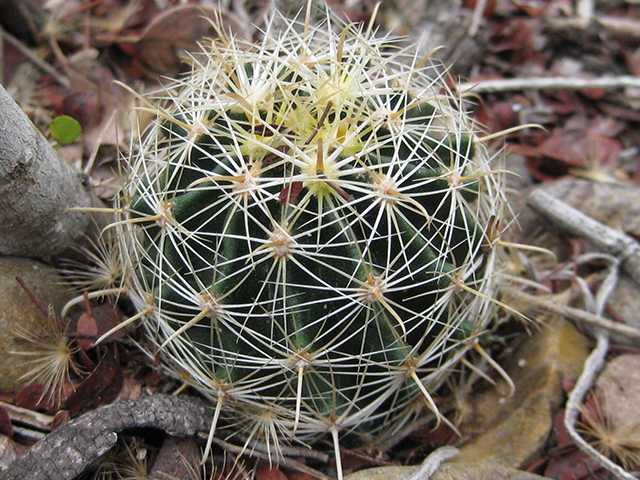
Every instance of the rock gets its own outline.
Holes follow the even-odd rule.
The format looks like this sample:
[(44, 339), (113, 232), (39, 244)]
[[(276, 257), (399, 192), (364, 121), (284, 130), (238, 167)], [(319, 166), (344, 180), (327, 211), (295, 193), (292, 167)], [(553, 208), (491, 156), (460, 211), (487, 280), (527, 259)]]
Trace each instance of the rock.
[(608, 437), (601, 439), (605, 444), (612, 445), (617, 444), (622, 450), (626, 449), (632, 452), (630, 456), (633, 460), (633, 470), (637, 468), (637, 462), (640, 458), (640, 449), (638, 443), (640, 428), (640, 402), (636, 402), (640, 395), (640, 354), (623, 354), (608, 361), (606, 365), (596, 382), (596, 394), (600, 403), (604, 432), (608, 432)]
[(70, 292), (66, 291), (61, 278), (54, 269), (34, 260), (11, 257), (0, 257), (0, 326), (0, 391), (8, 393), (15, 393), (27, 383), (20, 378), (29, 371), (29, 365), (25, 360), (25, 356), (11, 353), (25, 349), (25, 344), (18, 339), (15, 332), (18, 327), (25, 330), (35, 332), (41, 331), (46, 324), (47, 318), (32, 301), (16, 280), (16, 276), (20, 277), (45, 309), (51, 304), (57, 312), (72, 296)]
[[(496, 465), (481, 463), (469, 462), (467, 463), (446, 463), (441, 466), (429, 480), (549, 480), (544, 477), (512, 468)], [(413, 466), (392, 466), (390, 467), (380, 467), (363, 470), (346, 476), (344, 480), (406, 480), (415, 472), (417, 467)]]
[(507, 390), (505, 384), (500, 388), (491, 388), (474, 398), (474, 420), (467, 428), (466, 434), (479, 434), (460, 448), (461, 452), (451, 463), (469, 462), (513, 468), (526, 468), (536, 461), (545, 446), (552, 427), (553, 416), (564, 400), (563, 380), (578, 378), (588, 353), (587, 340), (568, 322), (550, 315), (545, 321), (538, 319), (542, 327), (536, 334), (526, 340), (518, 349), (507, 371), (515, 385), (515, 394), (507, 399), (499, 392)]
[[(621, 272), (618, 282), (607, 301), (609, 311), (614, 313), (615, 317), (623, 321), (630, 326), (640, 329), (640, 317), (637, 312), (640, 312), (640, 287), (630, 276), (623, 272)], [(640, 349), (640, 342), (636, 339), (625, 336), (621, 334), (611, 333), (611, 340), (613, 343), (632, 346)]]
[[(515, 395), (507, 399), (499, 392), (507, 390), (505, 382), (497, 388), (492, 388), (473, 398), (474, 421), (466, 427), (465, 432), (475, 438), (461, 447), (459, 455), (441, 465), (430, 480), (542, 480), (546, 478), (520, 470), (532, 464), (546, 444), (552, 425), (552, 417), (564, 399), (563, 380), (574, 379), (579, 375), (588, 352), (587, 340), (569, 323), (559, 318), (549, 316), (539, 331), (520, 346), (507, 370), (516, 386)], [(344, 480), (406, 480), (417, 471), (415, 466), (394, 466), (368, 469), (348, 475)]]

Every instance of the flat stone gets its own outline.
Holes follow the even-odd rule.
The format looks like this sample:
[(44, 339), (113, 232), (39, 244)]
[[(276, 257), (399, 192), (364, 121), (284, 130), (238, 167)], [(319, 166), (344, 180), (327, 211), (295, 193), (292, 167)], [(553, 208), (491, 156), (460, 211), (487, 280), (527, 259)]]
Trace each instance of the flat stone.
[(28, 344), (18, 338), (16, 334), (17, 328), (33, 332), (41, 332), (48, 322), (46, 317), (32, 301), (15, 278), (19, 276), (35, 297), (46, 310), (52, 304), (56, 312), (60, 311), (63, 305), (72, 297), (63, 284), (63, 280), (53, 268), (34, 260), (12, 257), (0, 257), (0, 391), (7, 393), (15, 393), (28, 383), (25, 379), (20, 379), (31, 369), (26, 356), (13, 353), (30, 349)]

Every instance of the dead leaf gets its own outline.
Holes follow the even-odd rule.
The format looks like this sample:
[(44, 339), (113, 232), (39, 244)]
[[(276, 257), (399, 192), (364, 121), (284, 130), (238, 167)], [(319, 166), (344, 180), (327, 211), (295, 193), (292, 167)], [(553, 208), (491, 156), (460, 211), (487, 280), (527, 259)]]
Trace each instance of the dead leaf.
[[(607, 309), (612, 318), (622, 321), (626, 324), (640, 329), (640, 315), (637, 314), (640, 312), (640, 287), (636, 281), (627, 274), (622, 271), (615, 288), (608, 299), (607, 305)], [(640, 348), (640, 342), (636, 339), (631, 338), (625, 335), (611, 333), (611, 342)]]
[(620, 162), (620, 155), (622, 148), (620, 141), (597, 133), (580, 130), (563, 130), (555, 133), (540, 144), (534, 154), (543, 159), (547, 158), (547, 163), (554, 161), (559, 163), (555, 166), (547, 166), (546, 170), (554, 168), (561, 171), (565, 174), (571, 173), (599, 181), (607, 181), (612, 182), (620, 180), (620, 175), (616, 176), (615, 172)]
[(0, 435), (0, 470), (5, 470), (15, 459), (18, 455), (15, 442), (9, 437), (4, 435)]
[[(94, 307), (92, 307), (92, 313), (98, 328), (97, 335), (101, 336), (115, 327), (121, 324), (122, 320), (122, 315), (119, 309), (113, 303), (107, 302)], [(127, 335), (126, 329), (119, 329), (112, 333), (105, 341), (125, 338)]]
[(623, 49), (623, 56), (626, 64), (632, 75), (640, 76), (640, 49), (636, 49), (635, 51), (631, 51), (628, 49)]
[(586, 339), (568, 322), (556, 317), (549, 317), (538, 333), (527, 339), (519, 349), (507, 370), (516, 387), (515, 395), (509, 399), (501, 396), (498, 388), (491, 389), (475, 399), (475, 411), (478, 418), (467, 429), (472, 432), (484, 432), (462, 447), (460, 455), (451, 462), (489, 462), (507, 467), (522, 468), (529, 466), (537, 457), (546, 444), (551, 431), (554, 412), (562, 403), (564, 396), (562, 380), (566, 378), (575, 378), (580, 374), (584, 360), (588, 353)]
[(564, 452), (562, 455), (552, 456), (544, 471), (545, 475), (556, 480), (589, 480), (597, 478), (599, 480), (606, 480), (612, 477), (594, 460), (591, 457), (579, 450), (575, 450), (568, 453)]
[(143, 384), (137, 379), (128, 375), (124, 377), (123, 387), (120, 392), (119, 397), (120, 400), (125, 400), (138, 398), (141, 396)]
[[(93, 338), (97, 338), (98, 328), (95, 318), (86, 312), (79, 317), (76, 329), (78, 336), (77, 343), (85, 351), (91, 348), (94, 342)], [(82, 338), (84, 337), (90, 337), (88, 338)]]
[(194, 468), (199, 462), (201, 458), (201, 452), (196, 437), (179, 438), (172, 436), (167, 436), (162, 445), (151, 470), (148, 475), (149, 479), (193, 480), (199, 480), (201, 477), (199, 468)]
[(70, 416), (68, 411), (66, 410), (60, 410), (55, 413), (54, 418), (51, 425), (51, 429), (54, 430), (60, 426), (71, 421), (71, 416)]
[[(548, 477), (542, 477), (534, 474), (511, 468), (497, 465), (492, 465), (481, 463), (444, 463), (429, 480), (544, 480)], [(416, 466), (393, 466), (391, 467), (380, 467), (363, 470), (346, 476), (344, 480), (404, 480), (416, 471)]]
[(600, 102), (599, 106), (606, 115), (619, 119), (623, 120), (627, 120), (635, 122), (640, 122), (640, 113), (637, 109), (624, 105), (619, 105), (614, 103), (608, 102)]
[(534, 52), (533, 42), (532, 38), (533, 32), (530, 22), (526, 20), (515, 18), (517, 19), (510, 19), (499, 26), (498, 33), (494, 36), (495, 42), (491, 48), (494, 53), (498, 53), (506, 56), (511, 63), (515, 65), (520, 65), (532, 60), (532, 56)]
[(269, 464), (269, 462), (261, 462), (257, 469), (255, 473), (255, 480), (288, 480), (287, 476), (282, 472), (279, 468)]
[(4, 406), (0, 406), (0, 435), (5, 435), (11, 437), (13, 436), (13, 427), (10, 416), (8, 410)]
[(288, 480), (316, 480), (316, 477), (313, 477), (308, 474), (301, 472), (287, 472), (287, 476)]
[(181, 69), (185, 53), (200, 51), (199, 43), (208, 38), (216, 38), (217, 34), (212, 22), (220, 25), (220, 29), (228, 34), (240, 35), (242, 31), (239, 21), (230, 13), (219, 8), (193, 5), (185, 5), (172, 8), (162, 12), (153, 20), (134, 44), (139, 59), (157, 73), (168, 76), (176, 76)]
[(102, 348), (103, 354), (95, 369), (76, 388), (75, 392), (67, 398), (64, 404), (70, 415), (74, 417), (86, 411), (111, 402), (116, 399), (123, 385), (123, 374), (115, 354), (116, 349), (113, 345), (112, 348)]
[(54, 413), (59, 409), (60, 403), (51, 397), (45, 389), (44, 383), (33, 383), (26, 386), (19, 391), (14, 402), (15, 405), (27, 409), (47, 413)]

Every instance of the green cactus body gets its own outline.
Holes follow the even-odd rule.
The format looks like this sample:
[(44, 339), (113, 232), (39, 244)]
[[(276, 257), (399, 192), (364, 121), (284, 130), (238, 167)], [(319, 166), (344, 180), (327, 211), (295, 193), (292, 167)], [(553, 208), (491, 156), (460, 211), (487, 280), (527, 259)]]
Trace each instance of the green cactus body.
[(192, 73), (158, 95), (159, 114), (132, 159), (131, 174), (123, 196), (119, 239), (128, 256), (130, 292), (169, 369), (214, 399), (220, 414), (252, 436), (276, 440), (296, 436), (304, 439), (335, 431), (365, 439), (406, 420), (442, 381), (472, 343), (469, 336), (484, 330), (495, 310), (492, 299), (499, 276), (494, 245), (488, 231), (493, 218), (501, 218), (502, 198), (500, 175), (491, 171), (490, 160), (458, 102), (434, 67), (417, 67), (416, 60), (402, 52), (382, 53), (388, 42), (367, 36), (351, 26), (336, 35), (329, 24), (298, 34), (293, 25), (279, 37), (267, 32), (263, 45), (246, 45), (234, 40), (219, 41), (194, 58)]

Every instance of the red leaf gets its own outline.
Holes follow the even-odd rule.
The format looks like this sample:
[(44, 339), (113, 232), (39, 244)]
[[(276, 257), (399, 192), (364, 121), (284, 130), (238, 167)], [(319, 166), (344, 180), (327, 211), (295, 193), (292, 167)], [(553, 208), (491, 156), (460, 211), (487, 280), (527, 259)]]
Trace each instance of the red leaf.
[(60, 402), (52, 398), (45, 389), (45, 386), (41, 383), (33, 383), (26, 386), (19, 391), (16, 397), (15, 403), (17, 406), (31, 410), (48, 413), (52, 413), (58, 410)]
[[(489, 0), (486, 4), (483, 11), (483, 18), (489, 18), (494, 14), (496, 5), (496, 0)], [(473, 10), (478, 2), (477, 0), (463, 0), (463, 7), (470, 10)]]
[[(78, 336), (77, 343), (85, 351), (89, 349), (93, 346), (94, 340), (91, 338), (96, 338), (98, 333), (98, 326), (94, 317), (87, 313), (83, 313), (78, 320), (76, 329)], [(84, 337), (91, 337), (89, 338), (82, 338)]]
[(575, 445), (569, 434), (564, 424), (564, 416), (565, 412), (564, 409), (555, 413), (553, 417), (552, 426), (552, 440), (556, 447), (554, 448), (561, 449)]
[(632, 51), (628, 49), (624, 49), (623, 54), (627, 67), (632, 75), (640, 76), (640, 50)]
[(287, 476), (278, 468), (274, 466), (270, 466), (268, 462), (261, 462), (256, 471), (255, 480), (288, 480)]
[(628, 120), (636, 122), (640, 122), (640, 112), (636, 109), (622, 105), (618, 105), (613, 103), (601, 102), (599, 104), (600, 109), (607, 115), (619, 119), (624, 120)]
[(585, 453), (578, 450), (574, 450), (569, 453), (556, 457), (551, 458), (544, 472), (544, 476), (559, 480), (573, 480), (592, 479), (597, 478), (601, 480), (612, 478), (598, 463)]
[(176, 75), (183, 64), (183, 52), (199, 51), (198, 43), (204, 38), (213, 38), (217, 36), (212, 23), (221, 22), (220, 29), (238, 35), (242, 34), (242, 28), (231, 14), (224, 10), (212, 6), (194, 5), (181, 5), (160, 12), (149, 24), (146, 29), (136, 41), (135, 46), (140, 60), (158, 73), (169, 75)]
[(515, 65), (521, 65), (531, 60), (534, 50), (532, 39), (532, 30), (528, 21), (520, 19), (511, 19), (504, 23), (498, 34), (497, 42), (491, 48), (494, 53), (508, 53), (509, 60)]
[(193, 480), (196, 478), (201, 478), (198, 470), (191, 467), (197, 464), (200, 458), (200, 450), (195, 436), (180, 438), (172, 436), (167, 436), (158, 454), (151, 470), (147, 478), (164, 478), (178, 480)]
[(53, 430), (62, 425), (70, 421), (72, 419), (71, 418), (68, 411), (64, 410), (59, 410), (55, 415), (51, 425), (51, 429)]
[(142, 383), (134, 377), (129, 376), (125, 376), (122, 389), (119, 395), (120, 400), (125, 400), (139, 398), (142, 393)]
[(489, 133), (496, 133), (509, 128), (514, 127), (520, 124), (518, 113), (514, 110), (514, 101), (504, 102), (497, 102), (492, 105), (484, 104), (480, 105), (476, 112), (476, 119)]
[[(97, 336), (100, 336), (104, 334), (121, 323), (121, 316), (120, 311), (113, 303), (105, 303), (92, 308), (93, 317), (95, 318), (98, 328)], [(125, 329), (119, 329), (110, 335), (107, 339), (120, 339), (126, 337), (127, 333)]]
[(10, 416), (8, 410), (4, 407), (0, 407), (0, 433), (9, 437), (13, 437), (13, 427)]
[(303, 187), (303, 182), (295, 181), (290, 184), (286, 186), (282, 190), (279, 195), (279, 203), (283, 205), (287, 205), (296, 199), (300, 193)]
[(588, 98), (592, 100), (598, 100), (602, 99), (605, 95), (607, 91), (606, 89), (600, 88), (590, 88), (588, 89), (581, 89), (580, 92)]
[(316, 477), (313, 477), (305, 473), (301, 472), (292, 472), (287, 474), (287, 476), (288, 480), (316, 480)]
[(116, 348), (102, 348), (103, 355), (95, 368), (88, 377), (77, 386), (75, 392), (67, 398), (64, 404), (72, 417), (96, 407), (109, 403), (117, 397), (123, 385), (123, 374), (118, 361), (114, 353)]

